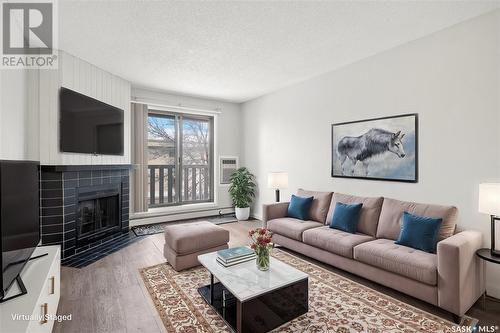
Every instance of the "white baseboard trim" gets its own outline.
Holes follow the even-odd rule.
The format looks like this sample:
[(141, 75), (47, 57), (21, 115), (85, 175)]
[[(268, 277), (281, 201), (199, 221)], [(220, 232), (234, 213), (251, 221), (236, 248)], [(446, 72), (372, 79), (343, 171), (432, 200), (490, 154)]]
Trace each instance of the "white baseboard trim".
[(260, 215), (255, 214), (251, 214), (250, 217), (258, 220), (262, 221), (262, 216)]
[(491, 285), (487, 285), (486, 290), (488, 296), (491, 296), (495, 298), (500, 299), (500, 287), (496, 286), (489, 284)]
[(156, 214), (149, 216), (146, 214), (142, 214), (138, 216), (134, 217), (134, 216), (130, 219), (129, 224), (130, 227), (142, 225), (154, 224), (159, 223), (198, 218), (213, 216), (219, 215), (219, 211), (223, 214), (229, 214), (234, 212), (234, 209), (222, 208), (215, 208), (211, 209), (196, 211), (190, 211), (169, 213), (167, 212), (163, 214)]

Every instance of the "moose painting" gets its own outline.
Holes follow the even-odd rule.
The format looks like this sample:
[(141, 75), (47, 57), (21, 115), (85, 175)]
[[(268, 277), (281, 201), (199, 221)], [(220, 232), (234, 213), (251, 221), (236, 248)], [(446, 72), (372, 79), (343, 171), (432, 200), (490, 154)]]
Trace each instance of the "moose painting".
[(334, 124), (332, 126), (332, 177), (356, 178), (410, 182), (417, 182), (418, 154), (418, 114), (403, 115)]

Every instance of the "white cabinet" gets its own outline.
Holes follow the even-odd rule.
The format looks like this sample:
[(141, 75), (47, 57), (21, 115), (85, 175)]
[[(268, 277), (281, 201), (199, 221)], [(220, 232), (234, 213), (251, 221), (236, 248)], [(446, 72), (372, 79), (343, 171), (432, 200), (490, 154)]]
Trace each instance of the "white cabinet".
[[(22, 279), (28, 292), (27, 294), (0, 304), (0, 332), (19, 333), (51, 332), (54, 324), (54, 320), (46, 320), (51, 316), (56, 315), (60, 294), (60, 246), (43, 246), (37, 248), (33, 253), (32, 257), (46, 253), (49, 255), (32, 260), (27, 263), (21, 274)], [(15, 281), (13, 286), (8, 292), (7, 297), (20, 292)]]

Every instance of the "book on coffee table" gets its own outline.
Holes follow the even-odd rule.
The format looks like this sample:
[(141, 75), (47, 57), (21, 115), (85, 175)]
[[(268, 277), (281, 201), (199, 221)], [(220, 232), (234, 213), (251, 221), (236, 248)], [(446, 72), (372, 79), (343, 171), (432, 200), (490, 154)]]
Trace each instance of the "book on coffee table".
[(225, 262), (218, 258), (216, 260), (218, 263), (225, 267), (229, 267), (255, 259), (257, 257), (254, 255), (252, 256), (248, 256), (241, 258), (237, 260), (233, 260), (229, 262)]
[(241, 262), (244, 258), (249, 260), (255, 258), (255, 251), (247, 247), (243, 246), (244, 247), (239, 247), (226, 249), (217, 251), (217, 259), (221, 262), (227, 264), (235, 262)]

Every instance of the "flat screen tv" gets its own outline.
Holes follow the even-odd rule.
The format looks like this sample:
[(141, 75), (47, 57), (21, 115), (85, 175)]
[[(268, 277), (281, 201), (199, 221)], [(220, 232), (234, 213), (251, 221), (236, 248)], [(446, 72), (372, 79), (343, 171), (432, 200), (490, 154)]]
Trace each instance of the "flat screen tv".
[(124, 114), (123, 110), (66, 88), (61, 88), (60, 93), (60, 147), (62, 152), (108, 155), (123, 155), (124, 151)]
[(40, 240), (39, 201), (39, 163), (28, 161), (8, 161), (0, 160), (0, 239), (2, 254), (1, 259), (2, 273), (0, 293), (0, 300), (3, 300), (6, 293), (29, 259)]

